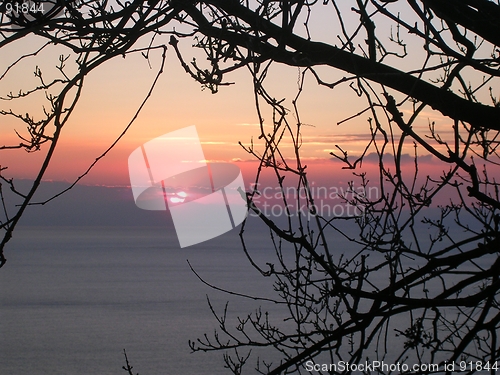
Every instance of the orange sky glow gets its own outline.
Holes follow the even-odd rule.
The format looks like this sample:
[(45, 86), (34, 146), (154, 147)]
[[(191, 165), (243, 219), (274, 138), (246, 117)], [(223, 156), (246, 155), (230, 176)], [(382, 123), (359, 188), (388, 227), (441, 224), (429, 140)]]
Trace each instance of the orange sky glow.
[[(258, 144), (259, 127), (255, 107), (250, 75), (244, 69), (228, 76), (227, 80), (237, 84), (220, 88), (220, 92), (214, 95), (203, 89), (184, 72), (173, 52), (169, 49), (165, 71), (146, 106), (128, 132), (109, 154), (99, 162), (80, 183), (91, 185), (125, 186), (130, 184), (127, 166), (128, 157), (132, 151), (153, 138), (190, 125), (196, 125), (206, 159), (212, 161), (238, 162), (246, 181), (253, 181), (257, 164), (248, 161), (254, 160), (238, 143), (249, 145), (252, 139)], [(90, 164), (109, 147), (134, 115), (148, 91), (160, 64), (159, 51), (152, 54), (150, 67), (145, 59), (138, 54), (114, 60), (102, 66), (87, 77), (81, 99), (70, 121), (65, 127), (54, 157), (45, 176), (46, 180), (72, 182), (87, 169)], [(352, 175), (352, 171), (342, 171), (340, 162), (332, 162), (331, 151), (337, 151), (336, 144), (353, 156), (360, 155), (370, 138), (368, 112), (340, 125), (336, 124), (366, 108), (366, 104), (352, 89), (332, 90), (318, 86), (310, 74), (305, 80), (305, 88), (298, 101), (300, 120), (303, 124), (301, 153), (304, 163), (309, 165), (311, 177), (321, 183), (339, 184), (339, 176)], [(298, 69), (275, 65), (271, 69), (268, 91), (279, 99), (286, 98), (285, 104), (291, 111), (288, 121), (295, 122), (292, 101), (297, 92), (297, 80), (299, 73)], [(17, 150), (3, 151), (1, 164), (10, 167), (3, 175), (19, 178), (33, 178), (37, 172), (46, 149), (32, 154)], [(4, 143), (17, 142), (14, 129), (23, 135), (24, 129), (10, 119), (4, 117), (0, 133)], [(42, 67), (51, 73), (57, 61), (57, 47), (54, 51), (41, 56)], [(446, 121), (430, 111), (417, 126), (426, 128), (428, 119), (446, 125)], [(1, 96), (25, 81), (4, 82)], [(293, 147), (285, 141), (281, 148), (288, 158), (293, 158)], [(39, 111), (44, 98), (30, 104)], [(265, 123), (272, 120), (272, 114), (264, 109)], [(376, 163), (366, 162), (365, 168), (372, 169), (377, 167)], [(31, 78), (27, 73), (24, 77), (27, 86)], [(24, 66), (25, 71), (32, 71), (34, 67)], [(410, 141), (407, 152), (414, 152)], [(329, 181), (330, 172), (335, 177)]]

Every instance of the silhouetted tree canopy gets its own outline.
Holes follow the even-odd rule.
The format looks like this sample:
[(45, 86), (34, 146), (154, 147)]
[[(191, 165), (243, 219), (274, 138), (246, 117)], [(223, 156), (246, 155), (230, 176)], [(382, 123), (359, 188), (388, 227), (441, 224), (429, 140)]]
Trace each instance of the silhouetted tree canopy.
[[(56, 44), (67, 49), (58, 62), (59, 76), (47, 77), (36, 67), (39, 84), (31, 89), (2, 94), (2, 115), (13, 117), (27, 129), (16, 144), (3, 145), (3, 149), (16, 148), (46, 153), (45, 162), (29, 192), (17, 191), (5, 165), (1, 165), (2, 188), (14, 190), (24, 201), (15, 212), (3, 217), (1, 225), (5, 232), (1, 246), (0, 265), (6, 263), (3, 250), (42, 180), (60, 136), (79, 99), (85, 77), (111, 59), (141, 52), (146, 59), (155, 58), (154, 50), (163, 50), (158, 76), (162, 74), (166, 53), (174, 53), (188, 75), (213, 93), (231, 83), (231, 73), (242, 68), (252, 76), (260, 131), (255, 142), (241, 141), (246, 151), (260, 162), (254, 185), (259, 186), (262, 175), (271, 171), (279, 188), (290, 186), (307, 191), (306, 197), (283, 197), (283, 208), (307, 206), (307, 211), (280, 221), (264, 215), (258, 189), (245, 192), (250, 212), (267, 227), (275, 258), (262, 266), (252, 260), (252, 243), (245, 240), (245, 224), (241, 231), (243, 249), (263, 277), (274, 278), (276, 304), (282, 306), (287, 319), (277, 321), (261, 310), (250, 312), (234, 328), (211, 306), (220, 328), (218, 334), (191, 343), (192, 350), (224, 350), (226, 365), (235, 375), (250, 367), (263, 374), (306, 373), (306, 364), (345, 361), (356, 365), (368, 360), (407, 363), (439, 363), (442, 374), (444, 363), (456, 363), (455, 369), (473, 373), (498, 363), (500, 352), (497, 334), (500, 324), (498, 292), (500, 288), (498, 150), (500, 123), (499, 87), (500, 63), (500, 3), (487, 0), (453, 0), (247, 1), (225, 0), (201, 1), (113, 1), (55, 1), (47, 12), (8, 13), (10, 1), (1, 3), (0, 49), (32, 37), (47, 42), (40, 48), (22, 56), (10, 57), (10, 66), (0, 74), (0, 83), (22, 62), (35, 58), (40, 51)], [(357, 185), (366, 189), (375, 185), (381, 193), (375, 198), (356, 193), (343, 197), (344, 201), (364, 214), (350, 217), (323, 217), (317, 211), (305, 162), (301, 158), (302, 124), (299, 110), (306, 77), (331, 90), (354, 90), (363, 109), (338, 122), (366, 122), (367, 143), (362, 155), (350, 156), (339, 143), (331, 157), (341, 160)], [(273, 65), (297, 67), (299, 74), (298, 87), (289, 101), (275, 96), (267, 86)], [(39, 92), (46, 93), (44, 115), (36, 117), (24, 111), (10, 111), (10, 102), (21, 102)], [(442, 165), (441, 175), (426, 175), (418, 165), (422, 155), (431, 154), (433, 163)], [(367, 175), (362, 162), (375, 154), (379, 167), (377, 175)], [(413, 150), (412, 163), (402, 165), (408, 149)], [(270, 348), (264, 355), (249, 352), (251, 348)], [(342, 240), (355, 250), (338, 250)], [(443, 120), (437, 123), (428, 118), (429, 112)], [(273, 113), (265, 123), (263, 113)]]

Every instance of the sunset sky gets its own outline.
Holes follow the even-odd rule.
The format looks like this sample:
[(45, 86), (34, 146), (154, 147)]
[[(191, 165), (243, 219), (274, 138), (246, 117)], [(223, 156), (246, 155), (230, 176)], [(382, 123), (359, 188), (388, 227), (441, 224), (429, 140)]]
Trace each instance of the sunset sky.
[[(127, 168), (128, 157), (132, 151), (151, 139), (187, 126), (196, 125), (206, 159), (210, 161), (237, 161), (247, 181), (252, 179), (257, 164), (247, 162), (253, 159), (239, 146), (238, 141), (248, 146), (253, 138), (256, 143), (259, 132), (250, 75), (244, 68), (227, 76), (226, 80), (237, 84), (223, 87), (215, 95), (204, 89), (184, 72), (171, 47), (167, 54), (166, 67), (149, 101), (126, 135), (110, 153), (82, 180), (83, 184), (94, 185), (125, 186), (130, 184)], [(87, 77), (81, 99), (69, 123), (65, 126), (61, 140), (45, 179), (72, 182), (114, 141), (131, 119), (147, 93), (160, 65), (160, 51), (154, 51), (150, 60), (151, 68), (140, 54), (129, 55), (125, 58), (117, 58), (101, 66)], [(336, 184), (341, 175), (349, 180), (350, 172), (340, 171), (341, 163), (333, 162), (329, 152), (338, 144), (352, 156), (360, 155), (369, 139), (368, 112), (341, 125), (337, 123), (365, 109), (366, 102), (347, 86), (333, 90), (318, 85), (310, 73), (306, 78), (304, 90), (298, 102), (301, 122), (307, 125), (302, 127), (303, 145), (301, 149), (303, 159), (311, 172), (317, 173), (318, 183)], [(18, 75), (11, 74), (0, 86), (0, 93), (3, 97), (9, 92), (29, 87), (37, 82), (32, 72), (37, 64), (47, 77), (57, 77), (58, 54), (65, 52), (56, 45), (18, 67)], [(267, 83), (268, 91), (278, 99), (286, 98), (284, 105), (292, 110), (292, 100), (297, 92), (298, 69), (273, 64)], [(2, 166), (10, 167), (3, 175), (21, 178), (34, 178), (46, 148), (41, 152), (29, 154), (18, 150), (2, 152)], [(4, 143), (17, 142), (14, 129), (23, 134), (23, 125), (4, 117), (0, 133)], [(1, 60), (2, 70), (25, 51), (31, 50), (38, 41), (34, 39), (29, 43), (20, 43), (9, 48), (10, 60)], [(416, 128), (425, 129), (428, 119), (446, 125), (434, 112), (424, 113)], [(182, 46), (187, 61), (193, 53), (188, 40)], [(330, 80), (340, 79), (344, 73), (330, 70), (327, 75)], [(330, 169), (337, 177), (327, 183), (324, 171)], [(43, 98), (28, 103), (40, 111)], [(283, 143), (281, 148), (292, 156), (292, 148)], [(266, 124), (271, 121), (271, 112), (264, 112)], [(68, 70), (74, 69), (74, 60), (67, 60)], [(376, 167), (376, 163), (367, 163), (364, 168)], [(289, 116), (290, 123), (295, 121), (292, 112)], [(410, 146), (407, 152), (413, 152)]]

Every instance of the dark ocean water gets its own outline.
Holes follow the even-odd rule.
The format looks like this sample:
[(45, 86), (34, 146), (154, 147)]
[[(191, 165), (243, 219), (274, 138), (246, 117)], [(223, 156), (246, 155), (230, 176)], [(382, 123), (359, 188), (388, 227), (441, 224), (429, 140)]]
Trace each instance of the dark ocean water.
[(65, 374), (95, 374), (106, 375), (127, 373), (121, 368), (125, 363), (123, 353), (125, 347), (135, 373), (142, 375), (167, 374), (214, 374), (229, 373), (223, 367), (222, 353), (191, 353), (187, 340), (195, 340), (205, 334), (212, 335), (218, 324), (208, 308), (207, 294), (220, 315), (227, 300), (231, 299), (228, 311), (233, 316), (254, 310), (259, 305), (255, 301), (237, 300), (204, 285), (190, 269), (187, 260), (204, 279), (219, 286), (240, 292), (263, 295), (271, 291), (269, 280), (260, 277), (244, 257), (236, 230), (211, 241), (185, 249), (179, 249), (175, 235), (162, 228), (101, 228), (25, 227), (18, 230), (7, 251), (8, 262), (0, 271), (0, 375)]
[[(8, 262), (0, 271), (0, 375), (102, 375), (125, 374), (123, 349), (126, 348), (135, 375), (191, 375), (230, 374), (224, 367), (222, 352), (192, 353), (187, 342), (208, 335), (211, 339), (218, 325), (208, 306), (207, 294), (218, 316), (222, 315), (228, 300), (228, 327), (237, 325), (237, 318), (253, 312), (261, 305), (269, 312), (273, 323), (283, 324), (284, 313), (277, 305), (238, 298), (213, 289), (201, 282), (189, 267), (188, 261), (204, 280), (221, 288), (254, 296), (273, 297), (272, 279), (262, 277), (252, 266), (243, 252), (237, 230), (195, 246), (180, 250), (175, 232), (164, 227), (26, 227), (18, 229), (6, 252)], [(247, 237), (254, 260), (265, 269), (268, 261), (276, 261), (269, 239), (269, 234), (255, 226)], [(410, 321), (407, 316), (392, 320), (388, 339), (391, 347), (397, 348), (404, 344), (392, 328), (406, 329)], [(338, 237), (331, 245), (336, 255), (353, 250), (347, 242)], [(269, 349), (265, 349), (261, 354), (271, 362), (280, 358)], [(388, 281), (387, 275), (383, 273), (374, 282), (383, 285)], [(254, 362), (248, 365), (248, 373), (253, 373)], [(419, 266), (410, 259), (410, 265)]]

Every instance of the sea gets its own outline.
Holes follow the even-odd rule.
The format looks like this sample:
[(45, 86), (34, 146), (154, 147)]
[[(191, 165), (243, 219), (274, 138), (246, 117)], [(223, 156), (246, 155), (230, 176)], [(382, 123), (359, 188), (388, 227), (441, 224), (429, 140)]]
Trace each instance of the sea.
[[(216, 315), (222, 316), (227, 305), (228, 326), (237, 326), (236, 317), (257, 311), (260, 304), (270, 311), (279, 309), (271, 304), (228, 294), (213, 287), (256, 297), (272, 297), (272, 280), (262, 277), (250, 263), (243, 251), (237, 229), (202, 244), (181, 249), (173, 232), (161, 227), (31, 227), (18, 228), (6, 251), (7, 262), (0, 271), (0, 374), (5, 375), (98, 375), (126, 374), (124, 348), (135, 375), (180, 374), (205, 375), (231, 373), (224, 367), (223, 352), (192, 352), (188, 343), (206, 337), (213, 339), (219, 324), (209, 306), (208, 300)], [(252, 239), (255, 259), (265, 260), (269, 249), (259, 245), (265, 236), (257, 235)]]
[[(188, 342), (215, 342), (216, 331), (221, 342), (228, 340), (221, 332), (219, 320), (226, 315), (226, 326), (233, 330), (247, 314), (269, 313), (270, 324), (287, 325), (285, 307), (266, 301), (276, 296), (272, 278), (263, 277), (250, 261), (243, 250), (238, 228), (206, 242), (182, 249), (172, 228), (149, 226), (58, 226), (26, 226), (17, 228), (5, 251), (8, 261), (0, 270), (0, 375), (125, 375), (125, 350), (134, 375), (203, 375), (232, 374), (225, 366), (222, 351), (192, 351)], [(254, 264), (268, 270), (267, 263), (276, 259), (269, 232), (263, 226), (250, 229), (245, 236), (248, 252)], [(257, 356), (277, 364), (280, 358), (270, 347), (254, 351), (242, 374), (254, 374)], [(391, 330), (389, 340), (391, 347), (402, 347), (403, 343)], [(339, 238), (332, 245), (343, 251), (349, 251), (348, 242)], [(402, 330), (408, 327), (409, 321), (395, 319), (394, 324)], [(243, 348), (237, 353), (243, 357), (247, 351)], [(383, 277), (381, 285), (388, 281)]]

